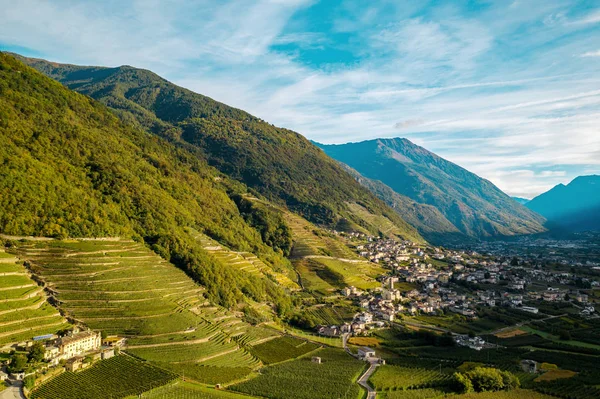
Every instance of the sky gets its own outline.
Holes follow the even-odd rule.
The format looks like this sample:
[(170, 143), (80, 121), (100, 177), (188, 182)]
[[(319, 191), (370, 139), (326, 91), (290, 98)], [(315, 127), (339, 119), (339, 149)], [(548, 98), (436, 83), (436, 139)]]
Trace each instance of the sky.
[(578, 175), (600, 174), (600, 2), (596, 0), (473, 0), (469, 1), (385, 0), (218, 0), (79, 0), (1, 0), (0, 48), (26, 55), (75, 64), (116, 66), (129, 65), (149, 69), (177, 84), (249, 112), (273, 124), (295, 130), (310, 139), (325, 143), (341, 143), (387, 137), (405, 137), (489, 180), (511, 195), (532, 198), (559, 183), (567, 183)]

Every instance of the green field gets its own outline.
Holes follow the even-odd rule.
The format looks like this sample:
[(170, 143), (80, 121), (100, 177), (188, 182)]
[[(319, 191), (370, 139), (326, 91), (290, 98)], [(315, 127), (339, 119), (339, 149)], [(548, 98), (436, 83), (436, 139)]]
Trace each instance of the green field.
[(489, 392), (462, 394), (450, 394), (434, 389), (416, 389), (418, 390), (395, 391), (387, 392), (382, 394), (378, 394), (378, 398), (385, 399), (471, 399), (555, 399), (554, 397), (542, 394), (534, 391), (521, 389), (512, 391)]
[(288, 336), (284, 336), (252, 347), (249, 349), (252, 354), (261, 360), (264, 364), (272, 364), (298, 357), (319, 348), (319, 345), (299, 339)]
[(363, 393), (355, 382), (365, 367), (365, 363), (352, 358), (342, 350), (334, 349), (322, 349), (313, 355), (322, 357), (322, 364), (313, 363), (310, 356), (264, 368), (258, 377), (231, 387), (234, 390), (252, 395), (280, 399), (319, 399), (344, 398), (357, 399)]
[(378, 367), (369, 380), (372, 386), (377, 390), (403, 390), (417, 388), (442, 386), (448, 384), (452, 378), (452, 374), (445, 373), (441, 373), (436, 370), (404, 367), (388, 365)]
[(87, 369), (76, 373), (66, 372), (41, 385), (32, 392), (30, 399), (116, 399), (138, 394), (163, 385), (175, 379), (176, 375), (125, 355), (120, 355), (113, 358), (99, 362)]
[(43, 290), (30, 277), (27, 270), (14, 255), (0, 251), (1, 258), (0, 267), (0, 347), (6, 345), (31, 339), (36, 336), (54, 333), (69, 326), (67, 322), (56, 309), (47, 303)]
[(246, 399), (252, 397), (242, 394), (233, 392), (218, 390), (199, 385), (177, 381), (179, 382), (162, 387), (153, 390), (142, 394), (139, 396), (129, 398), (134, 399), (140, 398), (143, 399)]
[(161, 363), (185, 363), (227, 367), (239, 367), (252, 368), (260, 366), (260, 361), (243, 348), (247, 342), (277, 334), (270, 330), (252, 328), (239, 317), (219, 307), (211, 306), (204, 295), (204, 289), (193, 282), (184, 272), (161, 258), (142, 244), (126, 240), (113, 241), (89, 240), (85, 241), (22, 242), (17, 251), (21, 258), (32, 260), (32, 269), (54, 295), (61, 309), (68, 315), (95, 330), (126, 337), (128, 341), (128, 351), (135, 356)]

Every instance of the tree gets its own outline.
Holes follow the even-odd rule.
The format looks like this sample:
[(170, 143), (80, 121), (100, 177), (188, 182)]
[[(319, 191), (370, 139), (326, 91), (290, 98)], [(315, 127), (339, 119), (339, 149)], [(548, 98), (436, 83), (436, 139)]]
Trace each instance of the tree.
[(499, 370), (494, 368), (482, 367), (478, 367), (470, 371), (466, 375), (471, 381), (473, 385), (474, 390), (478, 392), (498, 391), (504, 389), (504, 380), (502, 375)]
[(24, 371), (25, 368), (27, 364), (27, 357), (23, 354), (14, 354), (11, 358), (7, 369), (9, 373), (18, 373)]
[(507, 371), (502, 371), (501, 373), (503, 380), (504, 385), (504, 389), (507, 390), (516, 389), (520, 387), (520, 382), (519, 378), (515, 375)]
[(40, 362), (44, 360), (45, 350), (46, 350), (44, 345), (40, 342), (35, 342), (29, 350), (28, 357), (28, 361), (31, 362)]
[(471, 381), (465, 374), (461, 373), (455, 372), (453, 376), (454, 376), (454, 380), (453, 385), (454, 385), (456, 390), (460, 393), (468, 393), (473, 392), (473, 385)]
[(25, 377), (23, 381), (24, 387), (29, 390), (33, 389), (35, 386), (36, 377), (32, 375), (29, 376)]

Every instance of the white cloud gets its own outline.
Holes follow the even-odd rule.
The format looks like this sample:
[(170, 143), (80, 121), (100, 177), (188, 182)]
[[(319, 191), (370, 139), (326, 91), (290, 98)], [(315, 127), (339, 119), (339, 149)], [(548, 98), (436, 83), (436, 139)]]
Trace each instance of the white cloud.
[(589, 51), (582, 54), (581, 57), (600, 57), (600, 50), (596, 50), (598, 51)]

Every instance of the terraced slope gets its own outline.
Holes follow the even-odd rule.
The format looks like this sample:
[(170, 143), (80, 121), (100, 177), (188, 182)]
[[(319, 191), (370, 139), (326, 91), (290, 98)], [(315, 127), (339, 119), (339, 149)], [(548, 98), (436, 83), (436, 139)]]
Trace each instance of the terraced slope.
[[(293, 242), (291, 257), (303, 287), (308, 290), (326, 295), (346, 286), (355, 286), (361, 289), (375, 288), (381, 285), (374, 279), (379, 275), (383, 274), (384, 270), (379, 266), (360, 257), (347, 245), (343, 238), (329, 231), (322, 229), (291, 213), (285, 211), (284, 216), (292, 232)], [(360, 212), (362, 207), (354, 205), (355, 211)]]
[(213, 255), (219, 261), (235, 268), (242, 273), (248, 273), (257, 276), (264, 277), (268, 277), (274, 280), (282, 286), (297, 291), (300, 287), (293, 279), (293, 271), (290, 276), (290, 270), (281, 269), (280, 271), (276, 271), (267, 265), (255, 255), (249, 252), (237, 252), (221, 244), (204, 234), (192, 230), (191, 233), (206, 251)]
[(169, 364), (185, 363), (229, 367), (245, 367), (254, 368), (261, 362), (243, 348), (245, 342), (257, 339), (254, 332), (239, 317), (218, 307), (210, 305), (203, 294), (203, 288), (198, 286), (182, 271), (161, 258), (141, 244), (129, 240), (109, 241), (73, 241), (29, 242), (18, 246), (18, 255), (31, 261), (31, 269), (45, 285), (46, 290), (55, 298), (59, 306), (69, 317), (94, 329), (128, 337), (128, 352), (147, 360)]
[(65, 318), (61, 316), (57, 310), (48, 303), (42, 288), (37, 285), (21, 262), (13, 255), (0, 250), (0, 347), (27, 340), (36, 336), (54, 333), (69, 326)]

